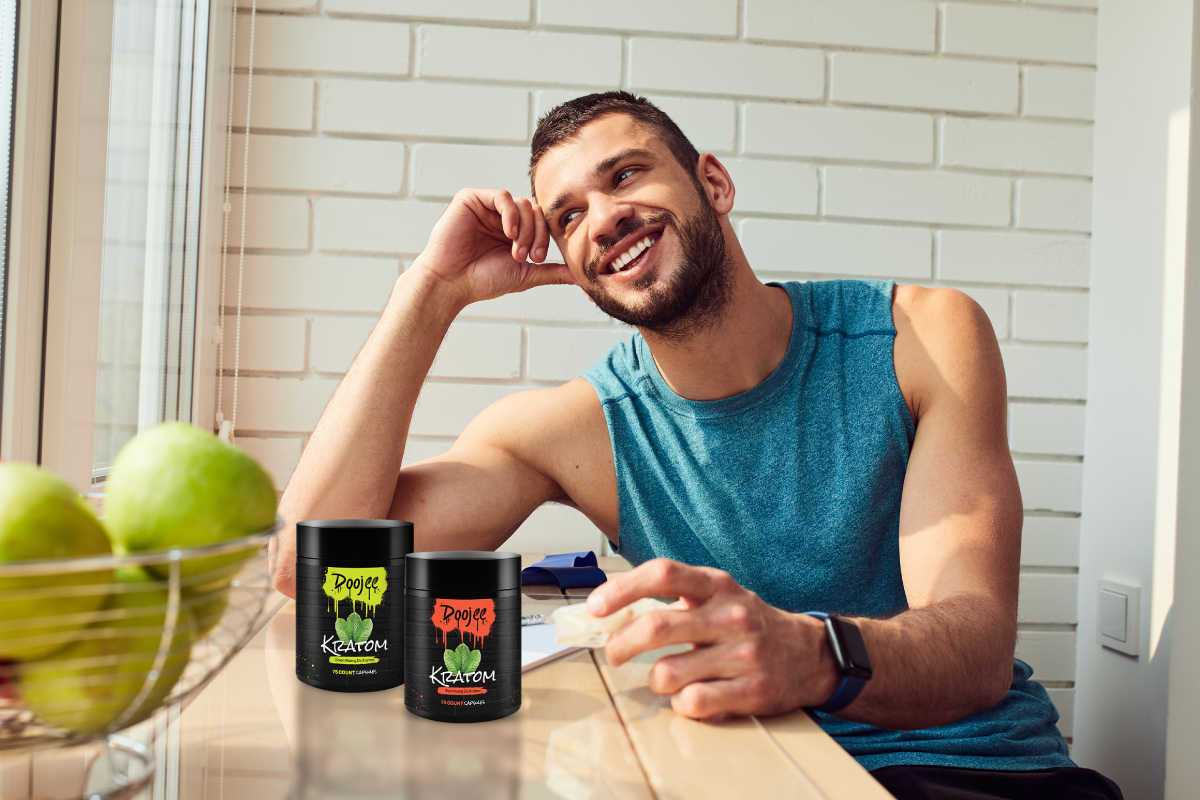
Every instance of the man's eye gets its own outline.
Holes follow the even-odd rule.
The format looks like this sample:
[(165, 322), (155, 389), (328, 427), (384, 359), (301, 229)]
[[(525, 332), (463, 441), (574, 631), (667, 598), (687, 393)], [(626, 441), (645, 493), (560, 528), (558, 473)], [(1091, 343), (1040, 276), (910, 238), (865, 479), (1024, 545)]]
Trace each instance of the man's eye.
[(574, 220), (581, 212), (577, 211), (570, 211), (563, 214), (560, 218), (560, 224), (564, 227)]
[(617, 173), (617, 184), (622, 182), (637, 172), (637, 168), (626, 168)]

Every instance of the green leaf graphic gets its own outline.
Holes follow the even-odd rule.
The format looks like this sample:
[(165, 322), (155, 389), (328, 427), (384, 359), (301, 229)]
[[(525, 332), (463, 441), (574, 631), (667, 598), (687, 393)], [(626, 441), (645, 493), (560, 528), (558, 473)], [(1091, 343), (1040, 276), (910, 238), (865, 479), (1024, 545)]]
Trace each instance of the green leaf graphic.
[(337, 618), (334, 625), (335, 632), (340, 640), (345, 644), (351, 644), (350, 632), (346, 620), (339, 618)]
[(470, 657), (470, 648), (464, 643), (460, 643), (455, 650), (457, 657), (457, 662), (459, 665), (460, 671), (466, 672), (466, 667)]
[(361, 641), (357, 638), (362, 622), (362, 618), (355, 612), (353, 612), (347, 617), (346, 622), (350, 639), (354, 642)]
[(357, 643), (365, 642), (373, 631), (373, 620), (368, 618), (362, 620), (355, 641)]
[(447, 649), (444, 652), (444, 662), (447, 670), (453, 675), (458, 675), (460, 664), (457, 652), (453, 650)]
[(476, 671), (481, 661), (481, 652), (478, 649), (470, 651), (462, 663), (462, 673), (469, 674)]

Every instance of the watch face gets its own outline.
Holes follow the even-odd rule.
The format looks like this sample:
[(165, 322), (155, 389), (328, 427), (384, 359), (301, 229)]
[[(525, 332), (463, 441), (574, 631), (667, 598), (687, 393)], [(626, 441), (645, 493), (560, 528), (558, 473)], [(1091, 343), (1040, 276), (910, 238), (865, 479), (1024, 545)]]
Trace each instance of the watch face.
[(859, 628), (852, 622), (831, 615), (826, 622), (833, 635), (835, 654), (838, 657), (843, 674), (864, 680), (872, 678), (873, 670), (866, 646)]

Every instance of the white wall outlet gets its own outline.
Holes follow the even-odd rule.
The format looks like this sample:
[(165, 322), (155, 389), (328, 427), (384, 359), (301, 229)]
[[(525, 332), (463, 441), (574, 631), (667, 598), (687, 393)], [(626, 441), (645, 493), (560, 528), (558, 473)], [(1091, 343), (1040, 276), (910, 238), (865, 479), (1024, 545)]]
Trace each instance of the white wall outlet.
[(1139, 652), (1140, 628), (1140, 587), (1132, 586), (1099, 579), (1097, 607), (1097, 640), (1101, 645), (1132, 656), (1137, 656)]

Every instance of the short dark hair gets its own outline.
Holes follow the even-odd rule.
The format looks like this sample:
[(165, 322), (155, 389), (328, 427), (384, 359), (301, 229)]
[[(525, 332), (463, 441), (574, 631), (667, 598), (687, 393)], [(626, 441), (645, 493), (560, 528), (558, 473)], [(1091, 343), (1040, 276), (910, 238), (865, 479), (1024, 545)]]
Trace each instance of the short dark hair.
[(531, 144), (530, 169), (531, 190), (538, 163), (551, 148), (574, 137), (582, 127), (602, 116), (617, 113), (628, 115), (654, 132), (664, 143), (695, 184), (699, 185), (695, 170), (700, 154), (674, 121), (664, 112), (644, 97), (621, 90), (616, 90), (582, 96), (565, 102), (550, 111), (539, 119)]

